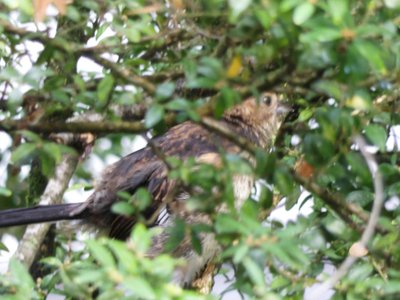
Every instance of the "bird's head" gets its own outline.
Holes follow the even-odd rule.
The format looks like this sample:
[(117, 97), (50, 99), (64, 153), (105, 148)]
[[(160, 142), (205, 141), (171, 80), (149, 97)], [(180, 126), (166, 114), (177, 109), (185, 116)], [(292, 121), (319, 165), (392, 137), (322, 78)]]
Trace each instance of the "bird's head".
[(258, 97), (251, 97), (239, 104), (233, 107), (225, 113), (225, 118), (228, 120), (233, 121), (240, 126), (240, 124), (248, 128), (248, 130), (256, 136), (258, 144), (263, 147), (269, 147), (274, 139), (285, 117), (290, 110), (288, 106), (284, 103), (284, 99), (275, 93), (265, 92)]

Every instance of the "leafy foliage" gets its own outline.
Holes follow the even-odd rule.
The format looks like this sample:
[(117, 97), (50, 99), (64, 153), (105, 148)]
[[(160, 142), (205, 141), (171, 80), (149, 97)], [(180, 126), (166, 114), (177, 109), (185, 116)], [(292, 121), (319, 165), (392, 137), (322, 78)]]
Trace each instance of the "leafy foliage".
[[(260, 1), (251, 0), (153, 1), (76, 1), (53, 1), (57, 9), (47, 9), (48, 1), (34, 1), (41, 5), (34, 7), (30, 1), (0, 2), (0, 121), (1, 139), (13, 141), (0, 155), (0, 170), (7, 170), (0, 178), (0, 207), (4, 209), (31, 205), (37, 201), (30, 191), (39, 187), (40, 176), (51, 177), (63, 154), (76, 151), (101, 163), (132, 152), (135, 136), (142, 133), (160, 134), (174, 124), (189, 120), (197, 122), (206, 114), (219, 118), (225, 110), (246, 97), (268, 90), (283, 94), (294, 107), (277, 138), (272, 152), (255, 149), (256, 167), (239, 157), (225, 154), (221, 148), (222, 168), (199, 164), (193, 159), (183, 162), (168, 156), (169, 175), (193, 191), (189, 203), (190, 207), (209, 213), (213, 224), (188, 225), (178, 221), (172, 229), (168, 248), (172, 249), (188, 235), (197, 253), (204, 251), (198, 237), (207, 232), (213, 232), (224, 250), (216, 261), (224, 264), (218, 273), (235, 272), (229, 288), (256, 299), (302, 299), (306, 290), (328, 278), (326, 266), (338, 266), (348, 255), (348, 250), (360, 237), (372, 208), (375, 194), (372, 178), (364, 159), (354, 146), (353, 137), (360, 133), (373, 146), (383, 179), (385, 204), (374, 237), (368, 246), (368, 255), (361, 258), (335, 287), (335, 299), (397, 299), (400, 294), (399, 199), (399, 74), (400, 48), (399, 19), (400, 5), (398, 1), (306, 0)], [(127, 243), (101, 238), (87, 239), (84, 250), (71, 250), (68, 246), (76, 237), (57, 236), (58, 246), (55, 254), (42, 260), (48, 273), (35, 281), (17, 260), (11, 260), (9, 273), (0, 279), (0, 293), (9, 299), (40, 299), (51, 293), (63, 294), (70, 298), (90, 298), (97, 294), (99, 299), (209, 299), (195, 291), (178, 288), (172, 283), (173, 269), (182, 262), (166, 254), (152, 259), (145, 257), (154, 229), (146, 229), (143, 215), (150, 202), (148, 191), (140, 190), (134, 196), (121, 194), (121, 201), (113, 206), (113, 212), (136, 216), (139, 221)], [(259, 180), (254, 195), (237, 211), (234, 206), (231, 177), (238, 174), (252, 174)], [(307, 206), (312, 207), (307, 214), (302, 212), (294, 219), (284, 223), (269, 215), (283, 198), (286, 210)], [(78, 186), (92, 184), (94, 164), (83, 162), (77, 168), (72, 182)], [(65, 122), (94, 113), (101, 124), (95, 130), (87, 119), (75, 127)], [(79, 138), (71, 141), (56, 132), (74, 132)], [(226, 211), (216, 214), (215, 205), (226, 203)], [(94, 137), (84, 132), (98, 133), (97, 143), (92, 147)], [(19, 236), (21, 232), (2, 230)], [(312, 194), (304, 194), (304, 187)]]

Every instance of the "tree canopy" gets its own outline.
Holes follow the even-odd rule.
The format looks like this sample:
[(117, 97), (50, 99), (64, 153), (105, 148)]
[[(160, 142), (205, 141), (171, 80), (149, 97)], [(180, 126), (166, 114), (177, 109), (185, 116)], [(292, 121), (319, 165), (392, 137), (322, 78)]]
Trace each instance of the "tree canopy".
[[(223, 168), (218, 169), (189, 160), (184, 162), (158, 154), (168, 163), (170, 176), (190, 187), (201, 186), (204, 192), (189, 200), (191, 205), (210, 214), (213, 223), (193, 226), (177, 222), (168, 245), (172, 249), (189, 233), (195, 250), (202, 251), (198, 236), (202, 232), (213, 232), (224, 250), (216, 261), (216, 273), (232, 275), (224, 293), (211, 295), (201, 294), (198, 289), (182, 289), (170, 283), (173, 270), (181, 261), (166, 254), (152, 259), (145, 257), (155, 231), (147, 227), (142, 214), (151, 200), (148, 192), (142, 188), (134, 195), (121, 194), (121, 201), (112, 207), (116, 213), (137, 215), (139, 219), (128, 242), (89, 236), (84, 239), (84, 247), (72, 247), (83, 235), (62, 226), (36, 225), (24, 233), (24, 228), (1, 229), (0, 234), (12, 234), (20, 240), (20, 245), (6, 275), (0, 278), (0, 293), (9, 299), (43, 299), (51, 292), (72, 298), (125, 299), (199, 299), (218, 298), (231, 289), (253, 299), (322, 299), (321, 295), (341, 299), (397, 299), (400, 294), (400, 246), (399, 237), (400, 207), (399, 139), (400, 129), (400, 27), (400, 4), (399, 0), (369, 1), (335, 0), (204, 0), (198, 1), (62, 0), (8, 1), (0, 2), (0, 139), (12, 141), (0, 155), (0, 209), (62, 202), (64, 191), (91, 189), (98, 172), (96, 167), (134, 151), (138, 140), (161, 134), (173, 125), (189, 120), (200, 123), (205, 116), (219, 119), (226, 109), (251, 96), (269, 91), (282, 95), (292, 107), (270, 151), (246, 144), (238, 136), (231, 139), (250, 153), (256, 166), (237, 156), (223, 155)], [(258, 180), (252, 196), (238, 212), (233, 207), (231, 176), (238, 173), (251, 174)], [(287, 222), (271, 218), (270, 214), (278, 206), (287, 210), (309, 206), (311, 211)], [(223, 201), (230, 209), (217, 215), (213, 208)], [(0, 243), (1, 254), (7, 253), (6, 245)], [(219, 193), (212, 193), (215, 186), (219, 186)]]

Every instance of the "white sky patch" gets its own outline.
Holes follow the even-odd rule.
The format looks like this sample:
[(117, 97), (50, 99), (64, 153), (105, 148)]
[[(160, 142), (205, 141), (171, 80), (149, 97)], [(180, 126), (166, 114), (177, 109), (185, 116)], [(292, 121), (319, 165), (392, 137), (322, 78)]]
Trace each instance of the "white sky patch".
[(7, 149), (11, 146), (12, 141), (10, 136), (9, 135), (5, 133), (0, 131), (0, 152), (2, 153), (2, 157), (0, 161), (0, 186), (4, 186), (6, 182), (7, 178), (7, 164), (10, 160), (11, 154)]
[(89, 59), (84, 57), (80, 57), (78, 60), (77, 65), (77, 73), (102, 73), (103, 69), (103, 67), (93, 61)]
[(299, 135), (294, 134), (291, 138), (291, 145), (296, 146), (300, 144), (301, 143), (301, 139)]
[(391, 151), (400, 150), (400, 125), (396, 125), (392, 127), (389, 133), (389, 136), (386, 144), (388, 151)]
[(334, 295), (334, 291), (331, 289), (324, 295), (319, 295), (318, 299), (314, 296), (318, 293), (317, 291), (324, 285), (323, 280), (331, 276), (335, 273), (336, 269), (336, 267), (331, 264), (325, 263), (323, 269), (322, 273), (315, 279), (323, 281), (321, 283), (317, 283), (305, 288), (304, 298), (302, 299), (307, 300), (329, 300)]
[(290, 210), (286, 210), (284, 203), (285, 203), (286, 199), (281, 200), (281, 201), (277, 206), (277, 208), (272, 211), (268, 219), (268, 220), (273, 221), (277, 221), (285, 225), (290, 221), (296, 221), (299, 216), (307, 216), (313, 212), (313, 202), (311, 198), (304, 203), (303, 204), (303, 200), (311, 194), (306, 191), (302, 193), (297, 202)]
[(123, 151), (122, 155), (125, 156), (131, 153), (139, 150), (143, 148), (147, 145), (147, 142), (142, 136), (138, 135), (133, 138), (133, 139), (129, 137), (123, 137), (121, 141), (121, 144)]
[(398, 196), (392, 196), (389, 200), (385, 201), (384, 206), (387, 211), (393, 211), (399, 208), (400, 206), (400, 200)]

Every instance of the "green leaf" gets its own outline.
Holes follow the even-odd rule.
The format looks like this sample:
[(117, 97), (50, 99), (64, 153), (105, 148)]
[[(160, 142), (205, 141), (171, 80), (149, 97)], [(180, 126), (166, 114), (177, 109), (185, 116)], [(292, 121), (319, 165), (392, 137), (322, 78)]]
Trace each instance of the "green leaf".
[(301, 193), (301, 191), (300, 186), (296, 185), (294, 185), (291, 193), (287, 195), (287, 198), (285, 202), (285, 206), (286, 210), (290, 210), (292, 207), (296, 205), (300, 197)]
[(236, 265), (237, 264), (241, 262), (242, 262), (245, 257), (249, 252), (250, 249), (248, 245), (244, 244), (240, 244), (235, 250), (235, 252), (233, 257), (233, 261)]
[(346, 200), (347, 202), (356, 204), (362, 207), (364, 207), (372, 202), (374, 198), (373, 194), (371, 192), (365, 191), (359, 190), (361, 191), (355, 191), (351, 192), (346, 196)]
[(372, 68), (383, 75), (387, 75), (387, 71), (383, 58), (382, 48), (381, 48), (377, 45), (371, 42), (359, 40), (354, 43), (354, 45), (363, 58), (368, 61)]
[(261, 177), (268, 181), (271, 181), (273, 177), (275, 168), (276, 166), (276, 153), (274, 152), (269, 153), (263, 150), (258, 150), (257, 148), (256, 157), (257, 162), (255, 172)]
[(16, 259), (12, 258), (10, 261), (10, 264), (9, 269), (13, 276), (19, 284), (19, 287), (22, 288), (27, 291), (32, 290), (33, 290), (34, 286), (34, 282), (28, 271), (24, 265)]
[(246, 10), (251, 3), (251, 0), (228, 0), (229, 5), (231, 9), (233, 16), (236, 17), (241, 14), (244, 10)]
[(314, 4), (313, 4), (308, 1), (306, 1), (296, 7), (293, 14), (293, 21), (296, 25), (300, 25), (304, 23), (310, 18), (311, 18), (315, 11), (315, 7)]
[(184, 221), (180, 219), (176, 219), (176, 221), (174, 225), (168, 228), (169, 238), (167, 242), (166, 241), (165, 250), (167, 251), (171, 251), (175, 250), (185, 237), (185, 226), (186, 228)]
[(265, 275), (262, 267), (261, 267), (253, 260), (249, 257), (245, 257), (243, 260), (243, 265), (245, 268), (251, 279), (255, 285), (256, 285), (260, 288), (266, 288), (265, 281)]
[(350, 179), (348, 180), (356, 180), (361, 179), (363, 184), (370, 184), (371, 182), (371, 176), (365, 161), (363, 157), (358, 153), (351, 152), (346, 155), (346, 157), (347, 161), (351, 168), (351, 173), (356, 174), (355, 178), (354, 176)]
[(0, 243), (0, 251), (4, 251), (9, 252), (9, 250), (1, 241)]
[(371, 265), (363, 263), (364, 264), (358, 264), (352, 267), (349, 271), (348, 275), (348, 279), (349, 279), (355, 282), (359, 282), (364, 280), (373, 272), (373, 268)]
[(138, 257), (129, 249), (128, 248), (125, 242), (114, 240), (110, 240), (108, 244), (117, 258), (120, 266), (122, 268), (131, 274), (135, 274), (137, 273), (138, 265)]
[(48, 257), (41, 259), (40, 262), (47, 265), (57, 267), (61, 267), (62, 265), (62, 263), (58, 258), (54, 257)]
[(131, 234), (131, 238), (136, 250), (141, 253), (145, 253), (149, 248), (151, 246), (152, 240), (152, 232), (151, 232), (146, 228), (144, 224), (139, 223), (134, 226), (134, 227)]
[(30, 143), (24, 143), (17, 147), (12, 153), (11, 159), (13, 163), (17, 163), (22, 161), (24, 159), (29, 157), (36, 149), (36, 144)]
[(328, 12), (332, 17), (334, 23), (337, 24), (342, 24), (345, 17), (348, 14), (349, 10), (348, 5), (348, 1), (346, 0), (329, 0), (328, 3)]
[(114, 77), (111, 75), (106, 75), (100, 82), (98, 85), (97, 90), (98, 101), (101, 105), (102, 107), (108, 101), (110, 94), (114, 86)]
[(216, 102), (214, 110), (214, 116), (217, 118), (221, 117), (226, 110), (234, 105), (234, 104), (239, 103), (240, 99), (240, 98), (237, 93), (233, 90), (228, 88), (222, 88), (220, 92), (219, 96)]
[(285, 12), (286, 12), (292, 9), (300, 4), (303, 0), (282, 0), (284, 1), (280, 1), (280, 9)]
[(167, 103), (165, 106), (167, 109), (172, 110), (178, 111), (180, 110), (185, 111), (190, 108), (191, 105), (190, 104), (187, 99), (181, 98), (177, 98)]
[(12, 195), (12, 191), (4, 187), (0, 187), (0, 196), (11, 197)]
[(25, 138), (30, 141), (33, 142), (37, 143), (42, 141), (42, 138), (37, 134), (33, 132), (26, 130), (20, 130), (19, 129), (18, 134), (20, 134)]
[(226, 214), (221, 214), (217, 216), (215, 227), (215, 228), (218, 233), (237, 233), (250, 234), (250, 232), (246, 229), (248, 228), (244, 228), (239, 220), (235, 219), (230, 216)]
[(193, 248), (198, 255), (201, 255), (202, 253), (202, 245), (201, 240), (199, 235), (195, 230), (191, 230), (191, 243)]
[(123, 286), (127, 289), (131, 291), (135, 294), (135, 299), (157, 299), (157, 298), (156, 294), (151, 285), (148, 281), (142, 278), (138, 277), (129, 277), (123, 281)]
[(111, 253), (101, 242), (94, 240), (90, 240), (86, 242), (90, 252), (93, 256), (99, 263), (105, 267), (110, 267), (114, 268), (116, 267), (114, 258), (113, 257)]
[(56, 164), (56, 162), (53, 157), (46, 152), (41, 149), (38, 153), (39, 153), (39, 157), (41, 165), (40, 164), (41, 168), (42, 174), (47, 177), (50, 177), (54, 172)]
[(44, 143), (42, 148), (46, 153), (48, 155), (53, 158), (55, 162), (60, 162), (62, 155), (61, 149), (58, 144), (52, 143)]
[(379, 147), (380, 151), (384, 151), (386, 149), (387, 133), (385, 129), (378, 125), (372, 124), (373, 125), (368, 125), (365, 129), (365, 134), (369, 141), (370, 141), (378, 147)]
[(148, 207), (151, 203), (152, 197), (149, 191), (145, 188), (140, 188), (135, 192), (134, 199), (134, 205), (141, 211), (142, 211)]
[(308, 121), (313, 115), (314, 114), (314, 110), (311, 108), (307, 108), (303, 110), (302, 110), (299, 115), (298, 120), (304, 122), (304, 121)]
[(325, 165), (331, 160), (334, 155), (334, 147), (331, 142), (330, 142), (321, 135), (316, 133), (314, 134), (308, 134), (304, 137), (303, 142), (303, 150), (305, 155), (305, 159), (312, 165), (317, 166)]
[(136, 43), (140, 42), (141, 36), (141, 35), (140, 31), (136, 28), (131, 27), (129, 28), (123, 31), (123, 32), (126, 36), (130, 42)]
[(200, 61), (200, 63), (197, 67), (197, 73), (207, 78), (200, 78), (197, 80), (201, 80), (201, 79), (205, 80), (204, 85), (210, 84), (214, 84), (222, 78), (225, 73), (225, 71), (220, 61), (214, 58), (210, 57), (202, 57)]
[(260, 9), (255, 11), (255, 14), (257, 18), (262, 25), (264, 29), (268, 30), (272, 24), (273, 21), (268, 11), (266, 10)]
[(161, 99), (165, 99), (171, 97), (173, 94), (175, 90), (175, 84), (172, 82), (167, 82), (157, 86), (156, 92), (156, 96)]
[(321, 42), (321, 43), (334, 41), (340, 39), (341, 37), (341, 33), (339, 29), (338, 28), (330, 27), (318, 27), (307, 33), (302, 34), (300, 37), (300, 41), (303, 43), (310, 43)]
[(399, 196), (400, 194), (400, 182), (397, 182), (393, 184), (388, 187), (388, 195), (391, 196)]
[(118, 202), (113, 204), (111, 209), (113, 213), (126, 216), (131, 216), (134, 212), (135, 211), (132, 205), (129, 203), (122, 201)]
[(289, 285), (292, 283), (288, 279), (282, 276), (275, 276), (273, 280), (269, 286), (271, 289), (275, 290), (279, 290), (279, 289)]
[(316, 82), (313, 86), (314, 89), (320, 92), (326, 93), (328, 95), (338, 100), (342, 99), (343, 95), (343, 92), (341, 87), (339, 83), (335, 81), (325, 80), (321, 80)]
[(398, 295), (400, 292), (400, 280), (397, 280), (395, 279), (388, 282), (385, 282), (383, 286), (383, 290), (387, 296), (391, 294), (396, 298), (396, 294)]
[(155, 104), (147, 111), (145, 118), (145, 124), (146, 128), (151, 128), (162, 120), (164, 116), (164, 109), (161, 105)]
[(78, 284), (93, 283), (96, 285), (103, 279), (104, 275), (104, 274), (101, 270), (97, 269), (93, 269), (95, 270), (81, 270), (74, 279), (74, 281)]
[(282, 193), (286, 195), (291, 193), (293, 189), (292, 179), (291, 178), (286, 170), (278, 169), (277, 169), (274, 175), (274, 181), (277, 186), (277, 187)]

